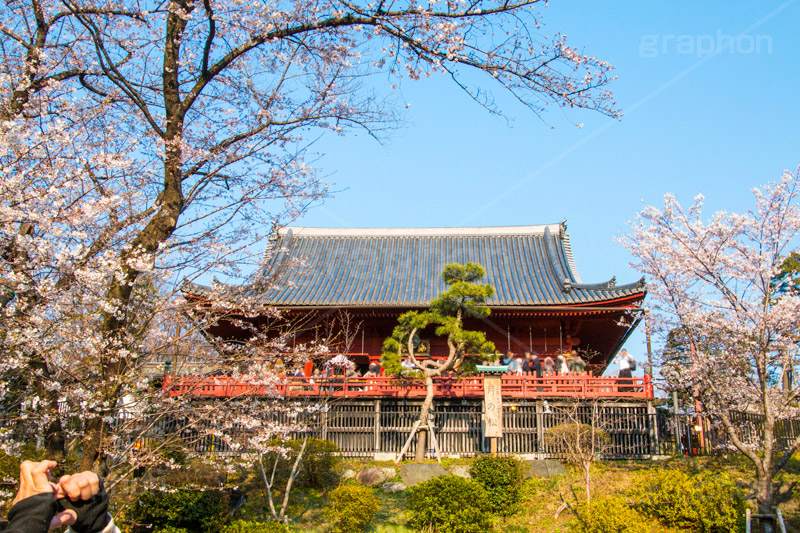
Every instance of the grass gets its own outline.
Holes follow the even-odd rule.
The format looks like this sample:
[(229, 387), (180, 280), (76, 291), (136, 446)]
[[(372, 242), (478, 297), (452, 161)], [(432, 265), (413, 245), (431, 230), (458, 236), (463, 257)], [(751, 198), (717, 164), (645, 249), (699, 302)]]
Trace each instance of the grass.
[[(555, 513), (565, 500), (571, 503), (585, 498), (582, 479), (579, 472), (569, 469), (567, 474), (550, 478), (535, 478), (526, 480), (523, 489), (523, 501), (518, 512), (504, 521), (498, 520), (496, 530), (505, 533), (555, 533), (565, 531), (573, 516), (568, 508), (556, 518)], [(738, 456), (689, 458), (679, 457), (661, 461), (613, 461), (596, 464), (592, 469), (592, 497), (624, 495), (635, 482), (637, 472), (658, 468), (676, 468), (692, 471), (728, 472), (734, 478), (750, 502), (754, 505), (753, 472), (747, 460)], [(785, 518), (788, 531), (800, 533), (800, 507), (793, 493), (794, 487), (800, 487), (800, 460), (793, 458), (784, 471), (776, 476), (776, 490), (780, 506)], [(408, 493), (387, 494), (375, 489), (382, 505), (369, 532), (376, 533), (400, 533), (413, 531), (405, 525), (409, 518), (405, 510)], [(313, 533), (325, 532), (325, 524), (322, 512), (324, 505), (324, 495), (320, 494), (316, 503), (294, 521), (295, 530)], [(368, 462), (350, 462), (345, 466), (354, 470), (369, 467), (391, 467), (399, 469), (400, 465), (372, 461)], [(455, 464), (469, 464), (469, 460), (463, 459), (449, 462), (448, 466)], [(662, 533), (679, 533), (675, 529), (661, 528)]]
[[(546, 533), (567, 531), (568, 524), (574, 516), (569, 508), (556, 517), (556, 512), (565, 500), (573, 505), (585, 498), (582, 475), (576, 470), (568, 468), (566, 474), (548, 478), (533, 478), (525, 481), (522, 490), (523, 499), (518, 512), (504, 520), (498, 519), (495, 530), (504, 533)], [(754, 509), (754, 474), (749, 462), (740, 455), (690, 458), (676, 457), (661, 461), (613, 461), (596, 463), (592, 469), (591, 489), (593, 498), (605, 496), (618, 496), (623, 498), (637, 480), (637, 473), (660, 468), (674, 468), (689, 471), (727, 472), (736, 482)], [(335, 481), (328, 489), (299, 489), (293, 492), (289, 510), (295, 532), (324, 533), (328, 526), (324, 513), (328, 491), (336, 486)], [(800, 460), (796, 456), (775, 479), (777, 500), (784, 515), (788, 532), (800, 532)], [(376, 488), (374, 492), (382, 504), (369, 531), (373, 533), (402, 533), (412, 531), (407, 525), (410, 517), (406, 511), (408, 491), (390, 494)], [(256, 521), (267, 520), (269, 513), (260, 480), (249, 472), (238, 487), (247, 493), (247, 503), (239, 512), (241, 518)], [(388, 462), (344, 460), (337, 471), (347, 468), (357, 471), (369, 467), (384, 467), (395, 468), (399, 474), (392, 480), (399, 480), (400, 465)], [(443, 466), (450, 467), (457, 464), (470, 465), (471, 459), (448, 460)], [(678, 533), (674, 530), (660, 528), (659, 533)], [(280, 496), (276, 501), (277, 506), (283, 500)]]

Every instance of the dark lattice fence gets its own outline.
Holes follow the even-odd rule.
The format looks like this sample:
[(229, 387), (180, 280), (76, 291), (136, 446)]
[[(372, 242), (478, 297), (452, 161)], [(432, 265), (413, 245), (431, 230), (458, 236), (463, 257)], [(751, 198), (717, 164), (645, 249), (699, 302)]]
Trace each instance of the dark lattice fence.
[[(649, 410), (646, 403), (625, 402), (559, 402), (523, 401), (503, 404), (503, 435), (496, 444), (499, 453), (559, 458), (559, 451), (547, 446), (545, 435), (548, 428), (577, 421), (600, 428), (610, 436), (610, 445), (602, 451), (605, 458), (643, 458), (661, 454), (687, 453), (692, 454), (727, 453), (733, 449), (721, 427), (705, 419), (702, 440), (694, 430), (697, 418), (683, 415), (676, 418), (666, 409)], [(275, 409), (271, 419), (279, 424), (296, 423), (300, 428), (290, 434), (291, 438), (300, 438), (305, 434), (334, 442), (345, 456), (373, 457), (377, 454), (398, 454), (403, 447), (419, 414), (420, 402), (397, 400), (335, 401), (316, 411), (296, 417), (290, 409)], [(475, 400), (437, 401), (434, 406), (433, 421), (439, 448), (446, 455), (472, 456), (490, 451), (490, 439), (484, 439), (483, 403)], [(248, 450), (229, 446), (227, 437), (237, 437), (236, 432), (247, 432), (245, 428), (228, 428), (221, 435), (213, 419), (198, 422), (176, 416), (164, 416), (150, 424), (139, 438), (143, 444), (171, 439), (197, 454), (240, 454)], [(734, 420), (744, 442), (757, 446), (763, 417), (748, 413), (736, 413)], [(780, 420), (776, 426), (776, 437), (783, 450), (800, 435), (800, 420)], [(415, 454), (416, 438), (406, 452), (410, 455)]]
[[(690, 455), (730, 453), (736, 451), (722, 425), (706, 417), (700, 419), (695, 415), (680, 414), (676, 417), (667, 409), (657, 409), (657, 422), (661, 453), (673, 453)], [(761, 448), (761, 436), (763, 429), (764, 417), (760, 414), (736, 412), (731, 414), (731, 423), (737, 428), (738, 436), (741, 442), (756, 449)], [(775, 422), (776, 451), (786, 450), (800, 435), (800, 419), (783, 419)]]

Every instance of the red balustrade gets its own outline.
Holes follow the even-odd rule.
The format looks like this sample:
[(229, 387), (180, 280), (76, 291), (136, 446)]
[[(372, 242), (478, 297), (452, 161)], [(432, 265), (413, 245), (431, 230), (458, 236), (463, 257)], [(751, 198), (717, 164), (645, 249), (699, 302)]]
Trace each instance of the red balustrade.
[[(424, 380), (393, 377), (321, 378), (286, 377), (269, 384), (249, 383), (239, 378), (223, 376), (195, 377), (174, 377), (169, 375), (164, 378), (163, 387), (169, 396), (188, 394), (199, 397), (224, 398), (246, 395), (285, 397), (310, 397), (314, 396), (360, 398), (422, 398), (427, 394)], [(651, 377), (637, 378), (596, 377), (587, 373), (582, 374), (548, 375), (542, 377), (502, 374), (502, 396), (513, 399), (567, 397), (572, 398), (619, 398), (642, 399), (653, 398), (653, 386)], [(446, 377), (434, 378), (435, 396), (439, 398), (478, 398), (484, 395), (483, 376), (468, 377)]]

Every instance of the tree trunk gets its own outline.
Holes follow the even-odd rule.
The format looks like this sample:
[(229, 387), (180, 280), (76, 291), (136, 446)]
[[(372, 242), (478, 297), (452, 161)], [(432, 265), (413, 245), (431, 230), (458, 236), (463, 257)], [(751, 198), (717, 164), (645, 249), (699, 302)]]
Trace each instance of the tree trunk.
[(50, 420), (45, 427), (43, 436), (46, 458), (61, 463), (66, 455), (66, 434), (61, 423), (59, 411), (58, 392), (45, 387), (45, 381), (53, 379), (49, 366), (41, 354), (36, 354), (30, 363), (30, 367), (35, 371), (32, 385), (39, 399), (43, 417)]
[(56, 409), (55, 416), (47, 426), (44, 437), (45, 445), (45, 455), (47, 459), (55, 461), (61, 465), (66, 455), (66, 436)]
[(587, 505), (591, 504), (590, 483), (590, 472), (591, 464), (587, 462), (584, 466), (584, 472), (585, 488)]
[(82, 438), (80, 469), (82, 471), (92, 471), (101, 475), (107, 474), (105, 466), (105, 456), (103, 442), (104, 430), (106, 424), (98, 417), (86, 421), (83, 439)]
[[(765, 515), (772, 515), (774, 511), (772, 504), (773, 502), (773, 488), (771, 478), (767, 475), (757, 475), (761, 473), (757, 469), (756, 490), (756, 495), (758, 514)], [(772, 519), (762, 518), (759, 520), (760, 526), (761, 533), (773, 533), (773, 524)]]
[[(756, 470), (757, 476), (757, 483), (756, 492), (758, 512), (763, 515), (772, 515), (774, 511), (773, 490), (774, 465), (773, 465), (775, 417), (770, 405), (765, 401), (763, 405), (765, 418), (764, 423), (764, 430), (762, 468)], [(760, 519), (762, 533), (773, 533), (773, 522), (771, 518)], [(762, 380), (763, 398), (767, 399), (768, 395), (766, 389), (766, 380)]]
[[(308, 441), (309, 438), (307, 434), (303, 440), (301, 448), (299, 451), (286, 484), (282, 506), (280, 510), (279, 519), (286, 523), (287, 516), (286, 515), (286, 510), (288, 506), (290, 494), (295, 480), (300, 471), (300, 465), (301, 465)], [(276, 462), (278, 459), (276, 456)]]
[(425, 457), (425, 453), (427, 445), (427, 430), (418, 430), (417, 435), (417, 445), (415, 455), (415, 462), (420, 463), (424, 462)]
[[(755, 487), (757, 507), (757, 514), (764, 515), (773, 515), (773, 488), (772, 481), (776, 471), (773, 461), (774, 441), (774, 418), (769, 408), (765, 404), (765, 418), (762, 432), (763, 444), (762, 449), (757, 451), (750, 448), (740, 441), (728, 412), (721, 410), (718, 416), (729, 438), (736, 448), (754, 464), (756, 483)], [(761, 533), (770, 533), (774, 530), (771, 519), (759, 519)], [(780, 463), (777, 470), (781, 468)]]
[(415, 461), (419, 463), (424, 461), (427, 443), (427, 429), (421, 429), (429, 422), (429, 413), (433, 405), (434, 391), (434, 387), (431, 374), (427, 371), (425, 372), (426, 388), (426, 397), (421, 407), (420, 415), (419, 419), (420, 423), (418, 433), (417, 446), (415, 456)]
[[(103, 312), (102, 330), (106, 341), (106, 349), (101, 363), (102, 379), (102, 397), (105, 408), (100, 412), (92, 413), (86, 423), (86, 431), (82, 443), (81, 468), (102, 473), (105, 468), (105, 455), (104, 442), (111, 431), (106, 421), (110, 413), (115, 413), (116, 405), (124, 392), (123, 385), (130, 363), (130, 357), (120, 355), (120, 350), (132, 347), (128, 329), (130, 322), (128, 307), (133, 296), (133, 289), (141, 273), (129, 261), (140, 256), (153, 259), (160, 246), (172, 236), (184, 206), (184, 197), (182, 189), (182, 166), (183, 160), (182, 141), (185, 113), (181, 105), (178, 75), (179, 70), (180, 46), (186, 23), (177, 13), (170, 13), (167, 18), (164, 56), (163, 85), (166, 128), (163, 134), (165, 152), (164, 157), (164, 183), (158, 198), (159, 209), (121, 255), (121, 276), (114, 279), (109, 286), (106, 296), (108, 301), (118, 307), (117, 312)], [(186, 3), (185, 8), (191, 13), (192, 5)]]

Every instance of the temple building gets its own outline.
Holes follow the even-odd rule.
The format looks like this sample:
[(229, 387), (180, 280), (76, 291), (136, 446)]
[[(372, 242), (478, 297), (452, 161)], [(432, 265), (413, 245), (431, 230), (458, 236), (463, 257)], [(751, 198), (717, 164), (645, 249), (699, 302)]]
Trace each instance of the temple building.
[[(286, 341), (287, 349), (320, 341), (324, 325), (337, 313), (346, 312), (353, 319), (345, 347), (339, 350), (363, 367), (380, 358), (383, 341), (390, 336), (400, 314), (409, 310), (422, 310), (446, 288), (441, 276), (445, 264), (475, 262), (487, 270), (483, 282), (493, 286), (496, 294), (487, 302), (492, 312), (485, 320), (465, 320), (464, 328), (483, 331), (499, 352), (532, 350), (544, 356), (576, 349), (588, 359), (588, 370), (600, 376), (643, 316), (644, 280), (617, 286), (614, 279), (603, 283), (583, 283), (575, 264), (564, 222), (544, 225), (495, 227), (421, 228), (328, 228), (288, 227), (280, 229), (270, 242), (260, 270), (249, 285), (218, 293), (254, 299), (265, 309), (279, 308), (284, 321), (302, 324)], [(245, 320), (278, 336), (287, 330), (265, 316), (222, 316), (207, 333), (235, 344), (251, 334), (236, 321)], [(445, 341), (426, 329), (416, 340), (418, 351), (433, 357), (446, 355)], [(210, 296), (209, 289), (191, 285), (184, 293), (199, 309)]]

